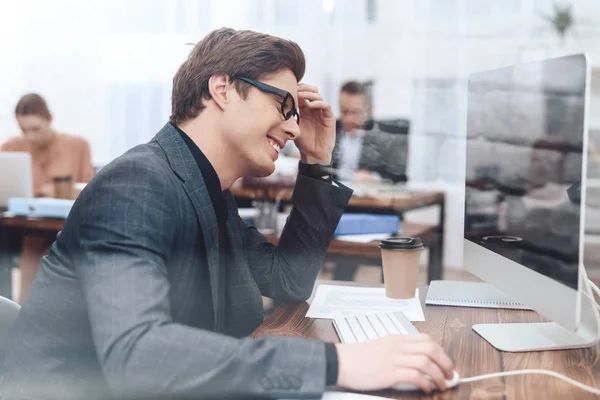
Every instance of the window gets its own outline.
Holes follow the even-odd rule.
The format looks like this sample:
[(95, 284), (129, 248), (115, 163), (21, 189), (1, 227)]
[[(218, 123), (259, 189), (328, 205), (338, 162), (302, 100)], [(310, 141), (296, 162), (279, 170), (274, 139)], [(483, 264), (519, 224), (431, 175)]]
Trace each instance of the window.
[(194, 0), (197, 1), (197, 12), (196, 23), (194, 28), (201, 30), (206, 30), (210, 28), (210, 0)]
[(376, 0), (366, 0), (366, 18), (367, 22), (372, 23), (376, 21)]
[(502, 0), (497, 3), (499, 9), (507, 15), (511, 15), (516, 14), (520, 11), (521, 7), (521, 0)]
[(493, 3), (489, 0), (467, 0), (466, 5), (467, 15), (472, 16), (488, 16), (491, 12)]
[(165, 11), (170, 5), (163, 0), (130, 0), (115, 4), (120, 9), (117, 16), (118, 31), (129, 33), (157, 33), (166, 31), (167, 27), (167, 17)]
[(251, 0), (249, 3), (250, 7), (249, 9), (250, 17), (250, 21), (253, 26), (259, 27), (265, 25), (266, 22), (265, 17), (264, 0)]
[(158, 84), (131, 84), (129, 85), (114, 85), (109, 87), (107, 95), (111, 137), (115, 140), (112, 147), (117, 155), (136, 145), (149, 141), (168, 120), (169, 114), (169, 89), (166, 85)]
[(275, 24), (280, 25), (294, 25), (298, 23), (298, 0), (275, 0)]
[(429, 11), (431, 16), (435, 18), (446, 19), (452, 19), (457, 16), (458, 10), (457, 0), (430, 0), (430, 6)]

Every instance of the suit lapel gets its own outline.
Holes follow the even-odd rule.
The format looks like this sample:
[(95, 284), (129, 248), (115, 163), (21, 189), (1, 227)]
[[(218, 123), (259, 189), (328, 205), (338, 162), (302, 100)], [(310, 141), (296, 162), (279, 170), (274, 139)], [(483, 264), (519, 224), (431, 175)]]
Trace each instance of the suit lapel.
[(224, 197), (228, 208), (229, 216), (227, 223), (227, 234), (230, 246), (227, 250), (227, 280), (228, 284), (226, 293), (227, 301), (227, 315), (225, 327), (225, 332), (229, 335), (240, 337), (248, 336), (262, 323), (264, 310), (260, 290), (248, 264), (243, 246), (244, 242), (244, 225), (239, 217), (237, 205), (230, 191), (224, 191)]
[[(219, 315), (218, 308), (225, 305), (219, 304), (219, 272), (220, 264), (219, 255), (218, 228), (213, 207), (201, 174), (197, 173), (192, 178), (184, 183), (184, 188), (191, 200), (201, 227), (204, 242), (207, 255), (210, 282), (214, 316), (214, 325), (215, 329), (221, 321), (217, 320)], [(201, 186), (197, 183), (201, 182)]]
[(218, 321), (219, 307), (224, 307), (224, 304), (219, 304), (219, 270), (220, 266), (219, 253), (218, 229), (216, 217), (206, 185), (195, 160), (178, 131), (168, 122), (155, 137), (165, 152), (172, 169), (183, 182), (183, 186), (194, 207), (201, 229), (207, 256), (214, 317), (214, 329), (224, 321)]

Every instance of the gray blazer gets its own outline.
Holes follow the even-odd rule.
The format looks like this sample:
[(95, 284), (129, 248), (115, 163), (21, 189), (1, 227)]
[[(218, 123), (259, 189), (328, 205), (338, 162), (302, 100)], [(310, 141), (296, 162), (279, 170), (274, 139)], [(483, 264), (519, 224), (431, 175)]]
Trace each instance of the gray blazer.
[[(346, 188), (302, 176), (298, 177), (292, 201), (293, 209), (276, 248), (255, 229), (242, 221), (231, 193), (226, 191), (228, 211), (227, 235), (231, 244), (228, 254), (225, 304), (219, 301), (219, 240), (216, 219), (204, 181), (193, 157), (177, 131), (168, 123), (149, 143), (135, 147), (102, 169), (80, 195), (32, 286), (13, 329), (0, 373), (0, 399), (8, 399), (221, 398), (304, 398), (318, 395), (325, 389), (325, 347), (322, 342), (292, 337), (272, 337), (255, 340), (246, 337), (263, 321), (262, 295), (286, 302), (303, 302), (310, 295), (330, 240), (352, 192)], [(223, 326), (224, 334), (197, 328), (197, 310), (201, 307), (199, 287), (211, 287), (214, 327)], [(202, 235), (207, 251), (198, 245)], [(218, 321), (216, 316), (225, 314), (224, 321)]]

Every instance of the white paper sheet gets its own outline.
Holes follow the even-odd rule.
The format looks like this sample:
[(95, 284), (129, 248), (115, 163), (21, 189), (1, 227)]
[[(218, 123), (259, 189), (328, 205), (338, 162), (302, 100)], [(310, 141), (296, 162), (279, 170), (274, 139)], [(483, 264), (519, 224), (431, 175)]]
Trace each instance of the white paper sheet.
[[(385, 398), (377, 396), (359, 394), (344, 392), (329, 391), (325, 392), (321, 400), (376, 400), (385, 399)], [(284, 398), (279, 400), (285, 400)]]
[(319, 285), (316, 294), (305, 317), (313, 318), (332, 319), (338, 316), (363, 315), (380, 312), (398, 311), (402, 311), (410, 321), (425, 321), (423, 311), (419, 297), (419, 293), (418, 288), (414, 298), (405, 300), (388, 298), (385, 294), (385, 288), (371, 288), (332, 285)]
[(351, 242), (360, 243), (367, 243), (371, 242), (375, 240), (379, 240), (393, 236), (389, 233), (377, 233), (375, 234), (366, 234), (344, 235), (336, 236), (335, 239)]
[(342, 392), (325, 392), (321, 400), (381, 400), (386, 398), (376, 396), (359, 394)]

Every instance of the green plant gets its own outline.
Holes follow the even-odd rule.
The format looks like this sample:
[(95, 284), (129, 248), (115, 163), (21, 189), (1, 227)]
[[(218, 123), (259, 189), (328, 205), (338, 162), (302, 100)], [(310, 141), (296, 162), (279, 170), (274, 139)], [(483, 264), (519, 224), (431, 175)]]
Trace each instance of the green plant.
[(556, 32), (563, 42), (567, 34), (573, 27), (575, 23), (572, 10), (572, 4), (562, 7), (554, 3), (554, 11), (553, 15), (542, 16), (543, 19), (547, 21)]

